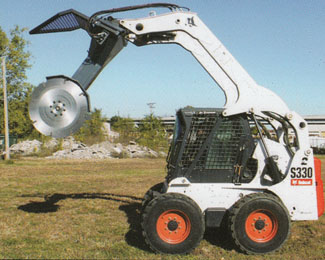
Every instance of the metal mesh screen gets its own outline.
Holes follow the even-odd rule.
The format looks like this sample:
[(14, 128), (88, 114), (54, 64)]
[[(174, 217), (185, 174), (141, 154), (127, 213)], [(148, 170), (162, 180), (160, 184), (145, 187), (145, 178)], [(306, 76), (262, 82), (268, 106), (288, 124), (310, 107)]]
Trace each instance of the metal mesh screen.
[(57, 14), (44, 22), (29, 32), (31, 34), (50, 33), (55, 32), (59, 32), (70, 31), (75, 30), (81, 28), (87, 30), (88, 22), (88, 17), (72, 9), (71, 9)]
[(203, 144), (210, 133), (217, 120), (217, 113), (197, 113), (193, 115), (191, 124), (189, 132), (187, 138), (185, 147), (184, 152), (181, 159), (182, 167), (188, 168), (192, 163)]
[(79, 24), (76, 18), (73, 13), (69, 13), (62, 16), (61, 16), (54, 20), (50, 23), (46, 25), (42, 28), (41, 27), (40, 32), (44, 33), (47, 32), (53, 32), (65, 30), (72, 30), (80, 28)]
[(240, 144), (241, 139), (244, 134), (244, 130), (240, 120), (240, 118), (228, 119), (230, 118), (224, 118), (220, 125), (214, 134), (210, 145), (198, 161), (195, 168), (211, 169), (215, 169), (232, 170), (234, 166), (238, 152), (238, 148)]

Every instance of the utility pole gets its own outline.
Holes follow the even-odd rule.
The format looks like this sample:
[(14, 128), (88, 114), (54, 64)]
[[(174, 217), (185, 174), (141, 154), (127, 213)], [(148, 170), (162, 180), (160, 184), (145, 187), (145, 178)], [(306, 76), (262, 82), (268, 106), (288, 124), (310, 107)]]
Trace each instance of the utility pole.
[(8, 108), (7, 97), (6, 78), (6, 59), (4, 55), (2, 58), (2, 69), (3, 87), (4, 106), (4, 115), (5, 133), (5, 160), (9, 160), (10, 159), (9, 144), (9, 133), (8, 114)]
[(150, 111), (150, 115), (153, 115), (153, 109), (155, 108), (155, 104), (157, 103), (152, 102), (151, 103), (147, 103), (147, 104), (149, 107)]

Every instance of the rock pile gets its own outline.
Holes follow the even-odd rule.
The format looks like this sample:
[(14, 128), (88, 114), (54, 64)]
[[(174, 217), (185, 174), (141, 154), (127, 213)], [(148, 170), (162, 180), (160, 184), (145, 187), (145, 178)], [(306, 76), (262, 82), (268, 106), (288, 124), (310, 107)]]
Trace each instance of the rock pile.
[(53, 153), (53, 155), (47, 157), (47, 158), (54, 159), (98, 159), (113, 158), (108, 150), (99, 148), (100, 149), (94, 149), (85, 145), (81, 143), (80, 144), (76, 144), (71, 148), (66, 149), (57, 151), (58, 152)]
[(111, 130), (110, 123), (105, 122), (104, 124), (103, 122), (103, 129), (102, 127), (103, 132), (107, 139), (107, 140), (112, 141), (113, 141), (119, 138), (120, 134), (117, 132)]
[[(62, 145), (61, 143), (62, 150), (60, 150), (47, 157), (53, 159), (94, 159), (117, 158), (145, 158), (149, 157), (152, 158), (163, 157), (167, 155), (162, 152), (158, 153), (147, 147), (141, 146), (134, 142), (130, 142), (130, 144), (125, 146), (119, 143), (112, 143), (107, 141), (89, 146), (77, 141), (75, 141), (73, 137), (69, 137), (64, 139)], [(15, 154), (28, 155), (39, 152), (42, 147), (42, 143), (36, 140), (31, 141), (25, 141), (11, 146), (11, 153)], [(59, 143), (56, 139), (52, 139), (44, 144), (43, 147), (51, 149), (57, 147)]]
[(117, 158), (143, 158), (147, 157), (156, 158), (160, 155), (158, 153), (146, 147), (140, 146), (136, 144), (132, 144), (125, 146), (119, 143), (114, 144), (107, 141), (101, 143), (90, 146), (86, 146), (85, 144), (80, 143), (75, 145), (71, 148), (66, 149), (55, 152), (52, 156), (46, 158), (62, 159), (60, 158), (79, 159), (94, 159)]
[(41, 148), (42, 143), (41, 142), (37, 140), (33, 140), (31, 141), (27, 140), (27, 141), (20, 142), (11, 146), (10, 149), (10, 153), (22, 155), (31, 155), (31, 154), (39, 152)]

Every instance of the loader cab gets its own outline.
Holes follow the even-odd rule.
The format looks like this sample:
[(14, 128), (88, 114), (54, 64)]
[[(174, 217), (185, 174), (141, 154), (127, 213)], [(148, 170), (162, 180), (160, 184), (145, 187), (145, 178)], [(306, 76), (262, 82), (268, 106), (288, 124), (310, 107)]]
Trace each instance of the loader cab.
[(252, 132), (250, 124), (246, 114), (238, 115), (227, 117), (222, 116), (223, 109), (201, 108), (184, 108), (177, 112), (173, 138), (167, 159), (167, 167), (168, 171), (167, 178), (167, 182), (178, 177), (186, 177), (191, 183), (249, 183), (255, 176), (257, 169), (257, 161), (252, 157), (256, 144), (252, 136)]

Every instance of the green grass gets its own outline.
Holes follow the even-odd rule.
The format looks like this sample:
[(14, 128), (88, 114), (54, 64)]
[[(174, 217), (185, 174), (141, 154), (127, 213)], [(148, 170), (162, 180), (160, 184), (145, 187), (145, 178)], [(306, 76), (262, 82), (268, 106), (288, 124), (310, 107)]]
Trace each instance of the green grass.
[[(207, 230), (204, 238), (200, 244), (190, 255), (182, 256), (161, 255), (152, 253), (145, 244), (140, 230), (140, 211), (142, 198), (147, 189), (164, 179), (165, 173), (165, 161), (160, 159), (84, 160), (67, 160), (59, 161), (29, 158), (14, 160), (13, 164), (0, 163), (0, 258), (56, 258), (83, 259), (87, 258), (154, 259), (323, 259), (325, 254), (325, 218), (321, 217), (319, 221), (293, 222), (291, 237), (280, 251), (271, 255), (261, 256), (248, 256), (239, 252), (228, 243), (223, 233), (219, 230)], [(325, 166), (325, 157), (321, 157), (323, 163)]]

